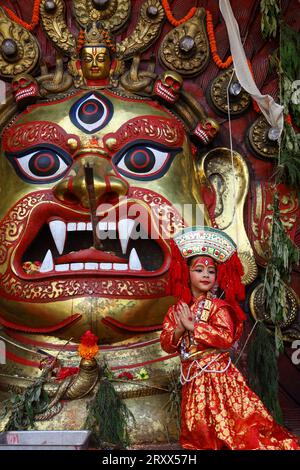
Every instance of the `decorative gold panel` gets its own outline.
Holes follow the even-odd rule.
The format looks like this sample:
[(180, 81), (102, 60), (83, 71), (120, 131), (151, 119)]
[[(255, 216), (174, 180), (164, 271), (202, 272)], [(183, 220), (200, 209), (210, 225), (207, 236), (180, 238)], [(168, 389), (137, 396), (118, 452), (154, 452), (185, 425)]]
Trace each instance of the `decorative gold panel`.
[(279, 146), (278, 145), (278, 140), (275, 139), (276, 135), (273, 135), (271, 128), (269, 124), (264, 117), (265, 116), (260, 116), (252, 125), (249, 130), (248, 136), (250, 144), (256, 154), (261, 157), (268, 159), (273, 159), (278, 157)]
[[(300, 338), (300, 327), (299, 322), (295, 321), (297, 320), (300, 304), (299, 298), (294, 290), (289, 286), (285, 285), (285, 290), (288, 307), (288, 312), (287, 317), (280, 325), (283, 331), (283, 336), (286, 341), (292, 341)], [(270, 329), (274, 326), (270, 317), (265, 310), (265, 305), (264, 284), (260, 283), (252, 292), (250, 298), (250, 309), (253, 316), (255, 320), (263, 320)]]
[(171, 30), (164, 38), (160, 46), (159, 55), (161, 61), (166, 68), (177, 72), (184, 76), (192, 76), (198, 74), (205, 69), (208, 64), (209, 56), (209, 46), (205, 24), (205, 9), (199, 8), (191, 19), (183, 24)]
[(127, 59), (138, 53), (147, 49), (157, 38), (160, 33), (162, 23), (165, 17), (164, 11), (159, 0), (147, 0), (142, 6), (137, 24), (131, 35), (123, 40), (120, 44), (117, 44), (117, 53), (125, 59)]
[[(30, 73), (36, 66), (39, 59), (39, 49), (37, 41), (31, 33), (21, 26), (13, 21), (5, 14), (3, 9), (0, 7), (0, 76), (5, 79), (10, 79), (22, 73)], [(9, 56), (5, 55), (5, 43), (9, 46), (10, 51)]]
[(248, 109), (251, 103), (251, 97), (240, 85), (232, 68), (230, 68), (220, 73), (213, 81), (210, 90), (210, 98), (216, 110), (228, 114), (228, 97), (229, 99), (229, 107), (231, 115), (240, 115)]
[(129, 17), (131, 8), (131, 0), (110, 0), (102, 7), (98, 9), (94, 7), (92, 0), (73, 0), (74, 13), (79, 24), (84, 28), (85, 28), (90, 21), (101, 21), (103, 27), (112, 31), (117, 31), (125, 24)]
[(66, 23), (65, 16), (65, 5), (63, 0), (53, 0), (54, 6), (50, 11), (47, 5), (47, 0), (42, 0), (40, 8), (41, 14), (41, 19), (42, 25), (47, 35), (54, 44), (56, 46), (62, 51), (68, 55), (75, 54), (76, 46), (76, 41), (74, 37), (68, 28)]

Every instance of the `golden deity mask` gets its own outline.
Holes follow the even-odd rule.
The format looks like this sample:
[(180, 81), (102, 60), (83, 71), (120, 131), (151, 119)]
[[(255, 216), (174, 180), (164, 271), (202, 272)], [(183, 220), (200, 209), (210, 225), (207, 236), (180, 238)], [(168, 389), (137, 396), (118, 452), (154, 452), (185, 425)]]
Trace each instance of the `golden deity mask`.
[[(88, 328), (98, 335), (101, 342), (113, 342), (135, 335), (158, 330), (168, 307), (175, 300), (166, 294), (170, 257), (169, 241), (183, 226), (210, 223), (202, 204), (196, 147), (191, 142), (197, 122), (209, 123), (208, 138), (200, 138), (201, 146), (211, 141), (218, 130), (218, 124), (207, 116), (191, 95), (182, 89), (183, 81), (178, 72), (166, 71), (159, 79), (152, 66), (139, 69), (138, 48), (145, 50), (158, 37), (164, 16), (160, 2), (147, 0), (135, 32), (121, 43), (115, 43), (109, 30), (122, 15), (117, 10), (115, 20), (101, 24), (78, 15), (81, 30), (77, 40), (68, 31), (59, 7), (49, 10), (47, 1), (41, 4), (41, 20), (47, 35), (69, 57), (68, 70), (64, 69), (62, 59), (58, 57), (56, 71), (50, 75), (45, 69), (36, 79), (39, 93), (38, 101), (16, 115), (15, 103), (10, 104), (1, 124), (6, 124), (2, 137), (0, 187), (4, 188), (0, 213), (1, 250), (0, 255), (0, 315), (13, 328), (77, 340)], [(28, 33), (23, 57), (15, 58), (30, 71), (39, 60), (39, 48), (34, 46), (36, 39)], [(16, 66), (9, 62), (0, 69), (14, 78)], [(155, 89), (159, 85), (172, 94), (172, 99), (167, 99)], [(138, 39), (143, 24), (149, 30), (142, 45)], [(4, 24), (12, 21), (0, 10)], [(133, 57), (131, 66), (126, 69), (124, 61)], [(14, 31), (16, 36), (22, 33), (22, 26), (17, 26)], [(122, 21), (115, 29), (119, 29), (128, 17), (124, 13)], [(66, 35), (60, 37), (56, 31), (65, 31)], [(93, 173), (88, 183), (88, 171)], [(200, 211), (202, 219), (196, 220)]]
[(110, 70), (111, 61), (108, 49), (104, 46), (84, 46), (81, 52), (81, 58), (82, 70), (84, 77), (88, 80), (97, 80), (107, 78), (109, 74)]

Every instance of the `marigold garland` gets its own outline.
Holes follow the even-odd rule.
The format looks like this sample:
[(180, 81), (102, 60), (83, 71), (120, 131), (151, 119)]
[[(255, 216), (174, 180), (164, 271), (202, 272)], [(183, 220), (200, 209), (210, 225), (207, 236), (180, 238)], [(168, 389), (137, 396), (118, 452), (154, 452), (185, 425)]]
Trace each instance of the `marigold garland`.
[(166, 16), (168, 20), (172, 25), (176, 27), (182, 24), (187, 21), (193, 17), (196, 11), (196, 7), (192, 7), (189, 12), (185, 15), (185, 17), (180, 20), (176, 20), (173, 15), (168, 0), (162, 0), (162, 5), (164, 9)]
[(226, 69), (232, 64), (233, 60), (231, 55), (227, 58), (225, 62), (223, 62), (217, 52), (217, 48), (214, 30), (212, 14), (207, 10), (206, 9), (207, 29), (210, 47), (213, 59), (215, 63), (218, 67), (222, 69)]
[(17, 16), (13, 11), (8, 8), (4, 6), (3, 8), (10, 18), (13, 21), (17, 23), (29, 31), (33, 31), (39, 22), (40, 14), (40, 6), (41, 0), (34, 0), (34, 4), (33, 9), (31, 22), (30, 24), (24, 21)]
[[(217, 52), (217, 48), (214, 30), (212, 14), (206, 9), (207, 26), (207, 30), (209, 41), (211, 51), (213, 59), (216, 65), (221, 69), (226, 69), (233, 64), (233, 59), (231, 55), (227, 58), (225, 62), (223, 62)], [(260, 109), (258, 105), (254, 99), (252, 99), (253, 107), (256, 112), (260, 114)], [(248, 64), (252, 75), (254, 78), (252, 67), (250, 62), (248, 59)]]
[(78, 348), (79, 355), (83, 358), (86, 359), (93, 359), (97, 353), (99, 349), (98, 345), (97, 344), (98, 339), (96, 335), (94, 335), (89, 329), (81, 338), (81, 342)]

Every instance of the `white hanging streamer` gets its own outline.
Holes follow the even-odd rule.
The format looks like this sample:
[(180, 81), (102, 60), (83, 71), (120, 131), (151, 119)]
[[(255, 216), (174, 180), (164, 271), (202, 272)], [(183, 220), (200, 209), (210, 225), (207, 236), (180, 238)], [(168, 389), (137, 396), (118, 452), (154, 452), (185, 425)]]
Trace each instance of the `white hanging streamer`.
[(283, 106), (276, 103), (270, 95), (262, 95), (256, 85), (248, 65), (245, 53), (241, 40), (238, 24), (234, 16), (229, 0), (219, 0), (219, 7), (225, 21), (230, 44), (231, 53), (236, 75), (241, 85), (255, 100), (271, 127), (278, 129), (279, 135), (282, 133), (284, 123), (283, 112)]

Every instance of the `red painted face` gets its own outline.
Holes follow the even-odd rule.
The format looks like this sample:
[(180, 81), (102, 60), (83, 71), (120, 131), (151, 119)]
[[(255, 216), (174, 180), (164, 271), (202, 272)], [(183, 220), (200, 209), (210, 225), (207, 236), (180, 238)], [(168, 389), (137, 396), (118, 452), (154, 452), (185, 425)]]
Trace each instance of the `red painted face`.
[(216, 281), (216, 266), (214, 261), (212, 258), (204, 256), (199, 256), (194, 259), (190, 268), (190, 277), (192, 293), (197, 298), (201, 293), (205, 293), (212, 289)]

